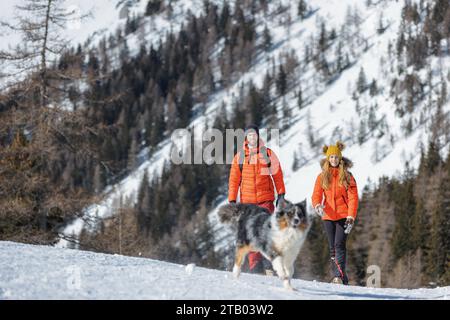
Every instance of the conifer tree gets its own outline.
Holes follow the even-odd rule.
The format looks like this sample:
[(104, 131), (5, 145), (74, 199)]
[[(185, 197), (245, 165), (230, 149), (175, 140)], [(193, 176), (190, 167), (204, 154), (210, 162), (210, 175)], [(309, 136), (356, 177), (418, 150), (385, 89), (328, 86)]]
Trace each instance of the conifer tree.
[(279, 68), (279, 70), (276, 81), (276, 85), (277, 91), (280, 96), (282, 96), (286, 93), (287, 85), (287, 75), (282, 65), (280, 65)]
[(358, 77), (357, 84), (356, 83), (357, 89), (357, 91), (360, 93), (364, 92), (367, 88), (367, 82), (365, 73), (363, 67), (361, 67), (360, 70)]
[(302, 19), (304, 19), (306, 16), (308, 12), (308, 7), (306, 1), (307, 0), (300, 0), (298, 4), (297, 10), (298, 16)]
[(263, 33), (263, 47), (266, 52), (269, 51), (272, 46), (272, 37), (270, 33), (270, 31), (267, 26), (266, 24)]
[(304, 106), (303, 92), (302, 89), (301, 84), (299, 84), (299, 89), (297, 93), (297, 105), (299, 109), (302, 109)]

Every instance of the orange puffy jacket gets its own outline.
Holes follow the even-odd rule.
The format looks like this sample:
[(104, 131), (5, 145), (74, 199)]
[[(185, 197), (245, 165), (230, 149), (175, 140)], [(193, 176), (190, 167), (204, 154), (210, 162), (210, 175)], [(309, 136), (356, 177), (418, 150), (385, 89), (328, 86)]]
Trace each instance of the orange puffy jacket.
[[(285, 188), (283, 175), (279, 161), (276, 155), (271, 149), (264, 147), (263, 141), (259, 138), (259, 147), (250, 150), (245, 140), (244, 145), (244, 160), (242, 163), (242, 173), (239, 164), (240, 156), (241, 152), (238, 152), (234, 157), (231, 168), (229, 179), (228, 201), (236, 201), (239, 188), (240, 188), (240, 199), (241, 203), (251, 203), (256, 204), (268, 201), (274, 201), (274, 188), (273, 183), (275, 183), (277, 194), (285, 194)], [(261, 150), (262, 146), (266, 149), (267, 155), (262, 154)], [(270, 161), (270, 167), (268, 163), (267, 156)]]
[(323, 189), (322, 184), (322, 174), (319, 174), (316, 180), (312, 198), (312, 204), (314, 208), (323, 202), (324, 208), (324, 213), (323, 220), (334, 220), (332, 221), (343, 219), (349, 216), (356, 218), (358, 205), (358, 194), (356, 182), (353, 176), (350, 173), (350, 183), (348, 189), (339, 184), (339, 168), (331, 168), (332, 176), (330, 187), (326, 190)]

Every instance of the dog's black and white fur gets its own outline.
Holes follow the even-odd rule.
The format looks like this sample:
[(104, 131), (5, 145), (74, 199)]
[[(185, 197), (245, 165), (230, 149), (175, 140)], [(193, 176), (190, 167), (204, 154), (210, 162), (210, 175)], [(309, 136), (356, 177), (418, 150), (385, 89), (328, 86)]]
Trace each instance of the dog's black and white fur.
[(294, 263), (303, 242), (306, 237), (307, 222), (306, 205), (306, 199), (302, 202), (294, 204), (286, 200), (281, 200), (278, 205), (274, 214), (270, 214), (268, 210), (252, 204), (240, 204), (230, 203), (219, 208), (218, 215), (222, 223), (230, 223), (237, 227), (237, 237), (235, 263), (233, 269), (233, 273), (236, 278), (240, 276), (241, 267), (248, 252), (253, 251), (258, 251), (265, 257), (272, 262), (272, 265), (277, 274), (283, 281), (285, 288), (292, 289), (290, 283), (294, 270)]

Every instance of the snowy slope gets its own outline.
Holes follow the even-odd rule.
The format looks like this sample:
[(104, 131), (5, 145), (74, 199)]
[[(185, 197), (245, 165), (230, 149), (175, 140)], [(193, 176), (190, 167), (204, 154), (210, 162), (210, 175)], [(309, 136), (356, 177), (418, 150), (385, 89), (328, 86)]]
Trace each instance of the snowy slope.
[[(108, 32), (114, 32), (117, 27), (125, 22), (127, 16), (120, 13), (126, 13), (123, 8), (128, 6), (130, 15), (134, 14), (143, 13), (145, 10), (146, 1), (101, 0), (92, 1), (88, 0), (71, 0), (63, 3), (63, 8), (67, 8), (67, 12), (74, 12), (73, 18), (91, 14), (81, 22), (76, 20), (67, 24), (63, 37), (68, 40), (75, 46), (80, 43), (82, 44), (89, 39), (93, 39), (103, 35), (108, 35)], [(10, 22), (14, 19), (15, 15), (21, 12), (16, 10), (15, 6), (24, 4), (24, 0), (14, 0), (12, 1), (2, 1), (0, 5), (2, 12), (2, 20)], [(0, 48), (6, 48), (9, 46), (14, 46), (20, 39), (18, 34), (11, 33), (2, 35), (7, 37), (0, 43)]]
[(287, 300), (298, 299), (424, 299), (450, 299), (450, 287), (430, 289), (387, 289), (334, 285), (325, 283), (305, 281), (296, 279), (292, 283), (297, 291), (291, 292), (285, 291), (281, 286), (281, 281), (274, 277), (244, 274), (237, 280), (233, 279), (230, 272), (174, 264), (148, 259), (111, 255), (43, 246), (26, 245), (10, 242), (0, 242), (0, 299), (228, 299), (232, 300), (253, 299)]
[[(278, 2), (269, 4), (269, 15), (256, 15), (258, 36), (261, 37), (265, 24), (272, 33), (273, 50), (267, 53), (260, 52), (254, 65), (233, 85), (210, 96), (205, 113), (194, 119), (190, 126), (201, 132), (206, 123), (211, 123), (223, 101), (231, 111), (233, 96), (238, 96), (240, 85), (251, 80), (260, 88), (265, 72), (273, 70), (272, 59), (293, 51), (302, 62), (305, 45), (313, 35), (318, 37), (321, 21), (325, 21), (328, 32), (333, 26), (338, 32), (346, 18), (348, 8), (357, 8), (361, 15), (360, 33), (367, 45), (356, 46), (352, 65), (330, 84), (318, 86), (313, 83), (317, 74), (311, 63), (304, 69), (295, 70), (295, 76), (301, 81), (305, 96), (311, 103), (299, 111), (296, 105), (295, 88), (286, 94), (286, 103), (292, 111), (292, 125), (281, 137), (280, 147), (269, 144), (279, 156), (284, 172), (288, 199), (295, 201), (310, 199), (315, 179), (320, 169), (318, 163), (321, 157), (321, 143), (334, 143), (340, 137), (347, 145), (344, 155), (352, 159), (356, 165), (352, 170), (360, 190), (370, 181), (375, 182), (383, 175), (392, 176), (400, 174), (404, 169), (406, 160), (413, 169), (418, 166), (420, 142), (426, 145), (430, 130), (430, 115), (422, 102), (416, 106), (417, 112), (412, 118), (414, 129), (411, 135), (405, 136), (402, 131), (407, 117), (401, 119), (394, 114), (395, 102), (389, 95), (389, 85), (395, 74), (389, 70), (392, 63), (387, 54), (389, 41), (395, 43), (398, 33), (403, 2), (381, 1), (367, 8), (362, 0), (314, 0), (307, 2), (312, 6), (313, 14), (302, 22), (297, 16), (296, 1), (280, 0), (290, 8), (279, 16), (276, 12)], [(164, 162), (169, 160), (171, 145), (169, 140), (161, 143), (159, 151), (150, 158), (143, 161), (137, 169), (117, 185), (111, 186), (104, 192), (104, 201), (86, 209), (84, 221), (80, 219), (67, 227), (63, 234), (76, 236), (87, 221), (112, 215), (121, 198), (135, 202), (140, 180), (146, 170), (151, 179), (160, 171)], [(384, 118), (386, 127), (383, 137), (370, 136), (360, 146), (356, 141), (357, 132), (355, 128), (369, 112), (369, 107), (375, 103), (379, 106), (376, 115), (378, 120)], [(361, 66), (365, 70), (368, 81), (376, 78), (380, 94), (372, 98), (366, 93), (360, 96), (361, 113), (357, 114), (352, 96)], [(438, 59), (434, 58), (429, 61), (430, 68), (435, 74), (450, 67), (450, 57)], [(218, 225), (214, 209), (210, 215), (213, 225), (217, 226), (216, 235), (219, 243), (226, 245), (229, 234)], [(319, 146), (311, 147), (308, 141), (307, 123), (309, 119)], [(293, 155), (296, 150), (305, 162), (297, 171), (292, 170)], [(384, 16), (386, 32), (377, 34), (379, 16)], [(332, 62), (336, 45), (327, 52), (327, 58)], [(293, 23), (288, 26), (282, 23), (289, 13)], [(277, 98), (275, 102), (281, 115), (282, 99)], [(422, 113), (428, 121), (420, 123), (417, 115)], [(450, 103), (444, 106), (444, 112), (450, 112)], [(69, 244), (63, 240), (58, 244), (63, 247)], [(375, 149), (381, 154), (375, 161)], [(186, 6), (196, 1), (185, 1)], [(146, 150), (140, 155), (146, 159)], [(448, 151), (448, 144), (442, 151)], [(422, 80), (427, 75), (421, 73)], [(434, 84), (439, 84), (436, 77)]]
[[(177, 1), (169, 15), (167, 10), (149, 17), (144, 16), (148, 0), (66, 0), (62, 2), (61, 8), (71, 15), (72, 20), (65, 25), (65, 29), (61, 30), (61, 38), (65, 39), (75, 48), (80, 44), (89, 48), (96, 48), (100, 40), (107, 39), (110, 35), (114, 35), (119, 28), (123, 28), (128, 17), (142, 17), (142, 21), (136, 32), (128, 35), (126, 41), (131, 56), (137, 53), (141, 44), (145, 43), (149, 48), (151, 44), (156, 44), (170, 32), (178, 32), (190, 13), (197, 15), (202, 12), (203, 0)], [(10, 23), (16, 23), (16, 17), (24, 13), (17, 10), (16, 6), (24, 4), (24, 0), (1, 1), (0, 8), (2, 14), (0, 20)], [(3, 27), (0, 31), (0, 48), (5, 50), (13, 48), (22, 43), (22, 36)], [(112, 66), (117, 66), (116, 60), (119, 52), (118, 48), (110, 48)], [(3, 71), (14, 73), (18, 70), (8, 63), (2, 64)], [(0, 88), (12, 79), (6, 78), (0, 80)], [(17, 76), (12, 80), (17, 81)]]
[[(121, 0), (98, 0), (94, 1), (86, 0), (72, 0), (62, 3), (61, 8), (68, 13), (73, 12), (71, 16), (74, 20), (67, 23), (64, 30), (62, 31), (61, 38), (65, 39), (75, 47), (86, 42), (97, 43), (101, 36), (106, 36), (115, 31), (117, 27), (125, 23), (126, 19), (126, 15), (120, 14), (124, 12), (125, 1)], [(16, 6), (24, 5), (26, 1), (20, 0), (15, 0), (11, 1), (2, 1), (0, 4), (0, 9), (2, 13), (1, 20), (10, 23), (17, 23), (16, 16), (21, 16), (24, 12), (16, 9)], [(6, 50), (11, 49), (20, 44), (23, 45), (22, 34), (11, 31), (3, 27), (0, 31), (0, 49)], [(139, 3), (135, 1), (128, 1), (129, 4), (133, 3), (132, 7), (128, 5), (130, 14), (144, 12), (145, 8), (145, 2)], [(5, 63), (2, 67), (4, 71), (16, 73), (17, 69), (9, 63)], [(2, 86), (12, 80), (17, 81), (17, 76), (10, 78), (2, 78), (0, 84)], [(82, 15), (85, 18), (81, 20)]]

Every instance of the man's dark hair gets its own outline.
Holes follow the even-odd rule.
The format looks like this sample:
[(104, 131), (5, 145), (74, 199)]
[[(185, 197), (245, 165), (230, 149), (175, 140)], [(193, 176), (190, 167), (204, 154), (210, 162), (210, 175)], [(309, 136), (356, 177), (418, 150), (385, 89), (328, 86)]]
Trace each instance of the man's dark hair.
[(250, 124), (245, 127), (245, 134), (247, 134), (249, 130), (254, 130), (258, 136), (259, 138), (259, 127), (255, 124)]

